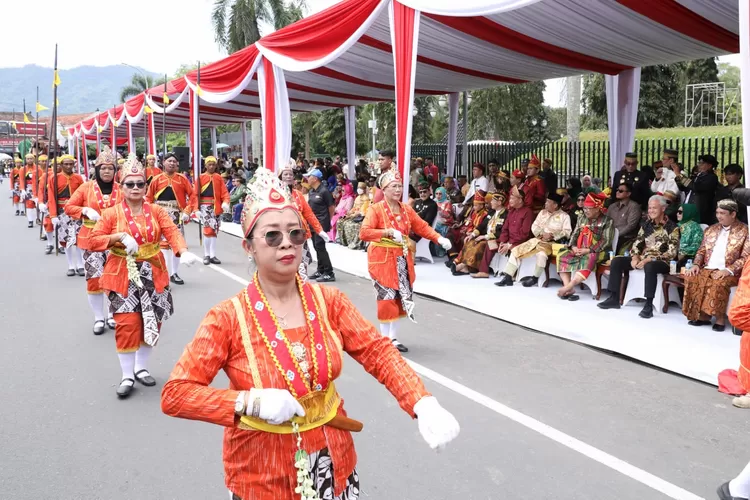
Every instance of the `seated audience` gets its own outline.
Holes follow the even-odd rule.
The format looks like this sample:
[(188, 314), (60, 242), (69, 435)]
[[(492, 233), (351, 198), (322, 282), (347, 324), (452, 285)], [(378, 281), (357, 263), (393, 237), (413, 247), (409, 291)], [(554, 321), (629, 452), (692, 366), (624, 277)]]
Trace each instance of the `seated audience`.
[(582, 187), (582, 191), (584, 195), (588, 195), (590, 193), (597, 193), (602, 192), (600, 188), (594, 184), (591, 176), (587, 174), (581, 178)]
[(744, 265), (750, 253), (750, 241), (748, 237), (748, 227), (737, 220), (737, 203), (732, 200), (725, 199), (719, 201), (716, 211), (718, 222), (707, 229), (702, 242), (694, 260), (693, 266), (684, 272), (685, 284), (683, 311), (690, 325), (697, 326), (710, 325), (712, 316), (716, 318), (713, 331), (724, 331), (731, 287), (737, 286)]
[(697, 206), (692, 204), (682, 204), (677, 211), (678, 226), (680, 227), (680, 244), (678, 254), (678, 268), (681, 268), (687, 260), (694, 258), (700, 246), (703, 239), (703, 230), (700, 225)]
[(530, 208), (524, 205), (524, 193), (515, 187), (510, 191), (509, 202), (509, 208), (505, 221), (502, 225), (499, 238), (496, 241), (497, 245), (488, 243), (479, 266), (479, 272), (473, 275), (474, 278), (489, 278), (490, 266), (492, 260), (496, 254), (507, 255), (513, 248), (529, 239), (534, 216)]
[(557, 270), (563, 282), (563, 286), (556, 294), (563, 300), (576, 301), (579, 297), (575, 293), (576, 286), (585, 281), (601, 262), (607, 260), (607, 253), (611, 248), (614, 236), (614, 224), (612, 219), (606, 215), (607, 210), (604, 206), (608, 197), (603, 193), (597, 194), (590, 193), (584, 203), (584, 215), (578, 219), (576, 226), (571, 236), (568, 248), (562, 251), (558, 256)]
[(524, 287), (530, 287), (538, 284), (538, 280), (545, 269), (548, 258), (553, 252), (553, 243), (566, 243), (572, 232), (570, 216), (560, 208), (561, 198), (557, 193), (550, 193), (546, 200), (544, 210), (539, 213), (531, 227), (533, 237), (527, 241), (511, 249), (509, 261), (495, 286), (513, 286), (513, 278), (520, 266), (521, 260), (535, 255), (536, 261), (536, 266), (532, 276), (522, 277), (521, 282)]
[(233, 179), (233, 187), (230, 193), (230, 203), (232, 211), (232, 222), (240, 224), (241, 214), (244, 207), (244, 200), (247, 193), (246, 180), (240, 175), (236, 175)]
[(632, 270), (643, 270), (645, 274), (645, 285), (644, 294), (646, 302), (639, 316), (643, 318), (653, 318), (653, 301), (656, 292), (657, 274), (668, 274), (670, 270), (669, 262), (676, 259), (679, 246), (680, 233), (678, 226), (665, 215), (667, 201), (663, 196), (655, 195), (648, 200), (648, 217), (642, 224), (631, 250), (631, 256), (618, 256), (613, 259), (610, 268), (610, 276), (607, 289), (611, 293), (607, 299), (597, 304), (600, 309), (620, 309), (620, 285), (625, 274)]
[(352, 208), (354, 203), (354, 198), (353, 188), (351, 183), (347, 183), (340, 187), (342, 193), (334, 211), (331, 221), (331, 229), (328, 233), (330, 241), (336, 241), (337, 228), (337, 224), (339, 220), (347, 215)]
[(667, 190), (663, 195), (667, 200), (668, 204), (665, 213), (672, 221), (677, 222), (677, 212), (681, 206), (681, 195), (677, 192), (671, 190)]
[(638, 233), (640, 226), (642, 213), (640, 205), (631, 199), (632, 191), (632, 185), (626, 182), (618, 186), (615, 194), (616, 200), (609, 205), (607, 213), (609, 217), (613, 220), (614, 227), (619, 232), (617, 249), (614, 249), (617, 255), (621, 255), (631, 247)]
[(446, 262), (446, 266), (450, 267), (453, 261), (458, 255), (463, 247), (463, 243), (467, 236), (473, 232), (483, 220), (486, 214), (485, 203), (486, 192), (479, 190), (473, 198), (473, 202), (467, 214), (462, 220), (455, 223), (449, 234), (449, 239), (451, 240), (452, 246), (448, 253), (449, 258)]
[[(741, 166), (737, 164), (728, 164), (724, 170), (724, 175), (726, 182), (726, 186), (720, 186), (717, 192), (717, 200), (733, 198), (733, 193), (738, 189), (743, 189), (742, 177), (744, 172)], [(747, 204), (736, 200), (738, 204), (737, 219), (746, 224), (748, 223), (747, 210)]]
[(650, 187), (653, 194), (665, 195), (666, 191), (670, 191), (677, 193), (679, 189), (675, 180), (675, 174), (671, 169), (660, 165), (658, 165), (655, 171), (655, 180), (652, 182)]
[(360, 228), (366, 212), (370, 205), (370, 199), (364, 182), (359, 182), (357, 188), (357, 196), (354, 201), (353, 206), (345, 216), (337, 221), (337, 234), (336, 242), (351, 249), (359, 249), (362, 247), (359, 236)]
[[(428, 183), (424, 182), (419, 186), (418, 193), (419, 198), (415, 201), (414, 208), (415, 212), (419, 215), (421, 219), (431, 226), (434, 222), (437, 215), (438, 209), (436, 202), (430, 197), (430, 187)], [(416, 243), (422, 238), (413, 231), (410, 235), (411, 240)]]
[(474, 231), (467, 236), (462, 251), (455, 260), (452, 267), (453, 275), (464, 275), (477, 272), (489, 242), (491, 240), (497, 245), (495, 240), (499, 237), (506, 213), (505, 205), (506, 196), (502, 191), (486, 195), (486, 201), (491, 207), (484, 219)]
[[(435, 199), (437, 207), (437, 222), (434, 229), (443, 237), (447, 237), (451, 227), (454, 223), (454, 218), (453, 207), (446, 190), (444, 187), (438, 187), (435, 192)], [(445, 256), (446, 254), (445, 250), (438, 245), (431, 245), (431, 249), (436, 256), (441, 257)]]
[(460, 189), (456, 185), (454, 180), (452, 177), (446, 176), (444, 179), (443, 184), (444, 190), (445, 190), (449, 200), (453, 204), (458, 204), (462, 203), (464, 198), (462, 194)]
[(544, 209), (547, 198), (546, 186), (539, 174), (541, 163), (536, 155), (532, 155), (531, 159), (528, 163), (526, 171), (526, 177), (520, 189), (524, 192), (526, 197), (525, 204), (531, 208), (535, 215), (540, 213)]

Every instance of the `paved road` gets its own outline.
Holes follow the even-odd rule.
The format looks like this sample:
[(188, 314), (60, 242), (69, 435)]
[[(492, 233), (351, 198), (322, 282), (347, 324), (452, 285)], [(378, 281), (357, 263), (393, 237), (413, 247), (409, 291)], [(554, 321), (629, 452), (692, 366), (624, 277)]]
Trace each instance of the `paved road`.
[[(516, 327), (451, 305), (417, 297), (418, 324), (403, 325), (400, 338), (412, 349), (407, 358), (491, 400), (483, 406), (472, 393), (457, 393), (427, 378), (427, 386), (463, 425), (459, 439), (443, 454), (432, 453), (419, 437), (416, 424), (401, 411), (389, 394), (350, 359), (338, 384), (350, 415), (365, 422), (365, 430), (356, 437), (363, 499), (474, 499), (637, 500), (714, 498), (715, 486), (736, 472), (750, 459), (749, 412), (738, 410), (713, 388), (575, 344)], [(118, 401), (114, 392), (120, 376), (112, 333), (93, 337), (83, 278), (65, 277), (65, 257), (43, 256), (44, 243), (37, 241), (38, 231), (26, 229), (24, 218), (12, 216), (9, 201), (0, 211), (0, 334), (2, 341), (0, 357), (0, 499), (225, 499), (221, 460), (221, 427), (169, 418), (160, 413), (159, 390), (207, 309), (238, 291), (242, 285), (207, 267), (182, 270), (186, 285), (175, 290), (176, 315), (166, 324), (151, 370), (159, 383), (156, 388), (141, 388), (127, 401)], [(371, 320), (375, 320), (375, 304), (370, 282), (340, 273), (337, 284)], [(224, 236), (217, 246), (226, 270), (247, 278), (247, 265), (236, 239)], [(566, 446), (552, 439), (557, 430), (582, 442)], [(607, 328), (580, 318), (559, 318), (563, 321), (578, 321), (581, 328)], [(192, 226), (188, 243), (197, 249), (197, 230)], [(538, 421), (549, 426), (540, 433), (530, 429)], [(223, 374), (213, 384), (227, 386)], [(530, 303), (529, 314), (543, 314)]]

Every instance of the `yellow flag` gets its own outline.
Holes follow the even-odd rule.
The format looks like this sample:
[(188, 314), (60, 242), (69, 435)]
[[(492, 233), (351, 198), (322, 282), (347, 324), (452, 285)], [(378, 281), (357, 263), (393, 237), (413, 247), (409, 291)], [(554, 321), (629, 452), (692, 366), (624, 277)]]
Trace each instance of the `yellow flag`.
[(100, 134), (103, 130), (103, 127), (102, 126), (98, 126), (97, 129), (97, 130)]
[(59, 75), (57, 70), (55, 70), (54, 73), (54, 78), (53, 85), (55, 86), (59, 86), (61, 83), (61, 79), (60, 81)]
[(144, 112), (147, 114), (152, 114), (153, 112), (153, 111), (150, 107), (146, 105), (144, 109)]
[(163, 102), (166, 106), (167, 105), (170, 103), (170, 100), (166, 92), (164, 93), (163, 94)]
[(59, 99), (56, 99), (56, 105), (59, 109)]
[(50, 109), (46, 107), (37, 102), (36, 105), (36, 113), (46, 110)]
[(203, 93), (202, 89), (201, 89), (200, 85), (196, 85), (196, 94), (200, 97), (202, 97)]
[(25, 112), (23, 115), (23, 121), (28, 124), (32, 123), (27, 116)]

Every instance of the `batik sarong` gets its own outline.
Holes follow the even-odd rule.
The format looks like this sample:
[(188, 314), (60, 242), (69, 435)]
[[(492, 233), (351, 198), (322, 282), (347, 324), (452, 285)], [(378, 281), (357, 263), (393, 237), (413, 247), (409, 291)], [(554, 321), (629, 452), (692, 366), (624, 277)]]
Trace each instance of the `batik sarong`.
[[(413, 300), (413, 291), (409, 280), (407, 260), (405, 256), (396, 256), (398, 281), (398, 290), (386, 287), (374, 280), (372, 281), (377, 294), (377, 300), (379, 304), (378, 313), (378, 318), (381, 322), (394, 321), (399, 318), (401, 310), (411, 321), (415, 322), (414, 313), (415, 304)], [(379, 305), (382, 303), (392, 303), (395, 307), (384, 308)], [(385, 314), (380, 310), (390, 309)]]

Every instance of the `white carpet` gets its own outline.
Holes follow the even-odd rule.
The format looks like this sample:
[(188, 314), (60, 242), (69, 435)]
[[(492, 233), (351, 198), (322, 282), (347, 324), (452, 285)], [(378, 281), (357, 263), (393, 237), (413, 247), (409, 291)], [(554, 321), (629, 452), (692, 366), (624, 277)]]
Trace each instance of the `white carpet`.
[[(589, 291), (579, 291), (580, 300), (572, 303), (560, 300), (555, 293), (560, 284), (551, 280), (549, 288), (525, 288), (518, 284), (512, 287), (500, 288), (493, 285), (496, 279), (478, 280), (467, 276), (453, 277), (440, 259), (433, 264), (419, 262), (416, 266), (415, 293), (432, 297), (534, 330), (618, 353), (697, 380), (716, 385), (718, 372), (727, 368), (736, 369), (739, 365), (739, 337), (732, 334), (729, 328), (723, 333), (713, 332), (710, 327), (691, 327), (677, 306), (673, 304), (668, 314), (655, 313), (654, 318), (646, 320), (638, 317), (641, 306), (635, 303), (617, 310), (599, 310)], [(366, 252), (353, 251), (336, 244), (329, 244), (327, 248), (335, 269), (368, 279)], [(239, 225), (222, 223), (221, 230), (241, 237)], [(420, 316), (419, 297), (416, 297), (416, 321), (430, 321), (426, 317)], [(502, 332), (502, 325), (498, 323), (498, 333)]]

